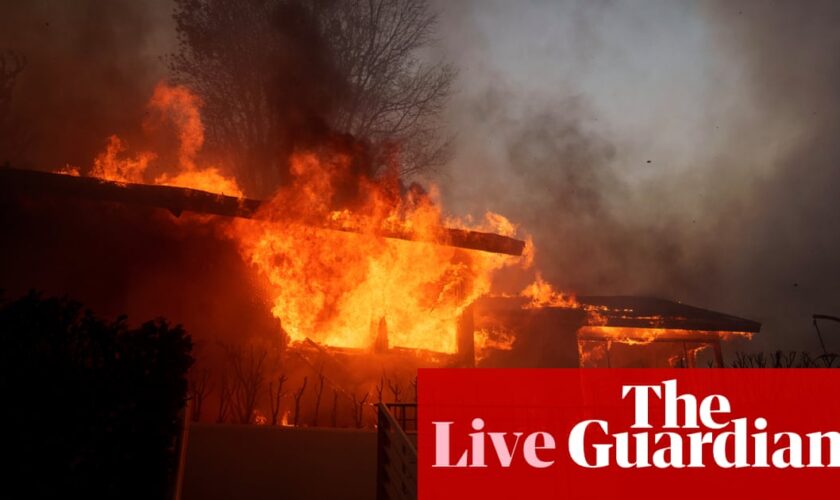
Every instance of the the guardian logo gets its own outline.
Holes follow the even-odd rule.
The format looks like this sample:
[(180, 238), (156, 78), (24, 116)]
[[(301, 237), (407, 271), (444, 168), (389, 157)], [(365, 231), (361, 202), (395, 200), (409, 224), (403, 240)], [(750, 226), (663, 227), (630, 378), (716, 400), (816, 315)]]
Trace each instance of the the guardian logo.
[[(634, 404), (634, 421), (630, 428), (639, 432), (610, 433), (609, 421), (596, 419), (582, 421), (573, 426), (566, 439), (568, 454), (574, 463), (583, 468), (604, 468), (614, 466), (622, 468), (701, 468), (713, 466), (721, 468), (811, 468), (840, 467), (840, 432), (819, 429), (805, 434), (789, 432), (767, 432), (770, 423), (763, 417), (747, 418), (731, 418), (732, 407), (724, 395), (712, 394), (699, 401), (693, 394), (679, 394), (676, 380), (667, 380), (658, 385), (622, 385), (621, 398)], [(451, 445), (452, 422), (433, 421), (435, 432), (435, 460), (433, 468), (488, 468), (488, 455), (495, 458), (490, 465), (506, 468), (519, 459), (532, 468), (546, 468), (554, 465), (557, 451), (557, 438), (549, 432), (504, 432), (485, 430), (487, 423), (478, 416), (471, 421), (470, 446), (453, 459)], [(664, 404), (664, 422), (655, 430), (649, 416), (650, 404)]]

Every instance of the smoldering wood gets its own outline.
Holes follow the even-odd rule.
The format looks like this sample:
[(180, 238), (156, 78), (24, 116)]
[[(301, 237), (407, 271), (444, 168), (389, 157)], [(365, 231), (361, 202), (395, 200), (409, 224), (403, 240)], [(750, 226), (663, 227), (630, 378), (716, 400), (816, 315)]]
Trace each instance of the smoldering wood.
[[(259, 208), (265, 203), (260, 200), (233, 197), (194, 189), (168, 186), (113, 182), (91, 177), (82, 177), (11, 168), (0, 168), (0, 191), (5, 195), (27, 195), (77, 198), (94, 201), (109, 202), (165, 209), (177, 216), (186, 211), (227, 217), (260, 218)], [(411, 241), (428, 242), (459, 248), (516, 256), (521, 256), (525, 246), (524, 241), (496, 234), (452, 228), (441, 227), (429, 234), (419, 235), (406, 231), (383, 230), (375, 234), (381, 237)], [(328, 229), (350, 232), (358, 232), (352, 228), (340, 227), (324, 227)]]
[[(761, 323), (731, 315), (658, 298), (627, 296), (580, 296), (576, 298), (582, 308), (545, 307), (527, 308), (528, 298), (522, 297), (497, 297), (489, 296), (480, 298), (475, 304), (476, 329), (485, 328), (486, 323), (499, 319), (516, 324), (529, 321), (532, 317), (540, 315), (551, 315), (554, 323), (582, 326), (599, 326), (650, 329), (681, 330), (704, 332), (760, 333)], [(588, 315), (588, 309), (596, 314)]]
[(660, 328), (672, 330), (753, 333), (760, 333), (761, 323), (754, 321), (723, 313), (657, 298), (626, 296), (582, 296), (577, 299), (583, 305), (596, 308), (600, 316), (606, 320), (606, 326), (637, 328)]

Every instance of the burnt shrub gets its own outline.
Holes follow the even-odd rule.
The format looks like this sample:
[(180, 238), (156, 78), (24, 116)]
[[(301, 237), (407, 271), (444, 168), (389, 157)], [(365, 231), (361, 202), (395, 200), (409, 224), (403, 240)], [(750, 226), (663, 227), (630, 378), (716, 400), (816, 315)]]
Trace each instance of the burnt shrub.
[(8, 458), (2, 472), (4, 491), (20, 493), (13, 498), (164, 498), (170, 494), (176, 462), (175, 444), (181, 425), (180, 412), (184, 405), (187, 388), (186, 373), (192, 363), (190, 338), (180, 326), (172, 327), (163, 319), (148, 322), (137, 328), (130, 328), (124, 316), (112, 322), (104, 321), (70, 299), (44, 298), (33, 292), (21, 299), (0, 302), (0, 431), (4, 445), (2, 451)]

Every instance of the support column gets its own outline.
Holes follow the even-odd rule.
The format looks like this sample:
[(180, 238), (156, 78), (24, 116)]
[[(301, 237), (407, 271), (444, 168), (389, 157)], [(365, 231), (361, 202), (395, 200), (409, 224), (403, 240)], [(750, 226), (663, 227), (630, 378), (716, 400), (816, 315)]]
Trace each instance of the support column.
[(462, 312), (457, 321), (457, 330), (456, 337), (458, 358), (461, 365), (467, 367), (475, 367), (474, 325), (473, 305), (471, 304)]

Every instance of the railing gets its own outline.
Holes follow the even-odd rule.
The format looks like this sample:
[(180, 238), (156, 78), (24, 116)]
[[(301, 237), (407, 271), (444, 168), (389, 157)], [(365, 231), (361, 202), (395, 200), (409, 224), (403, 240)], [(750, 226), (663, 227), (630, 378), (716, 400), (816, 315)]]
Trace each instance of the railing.
[[(406, 427), (410, 428), (412, 433), (416, 433), (417, 415), (416, 404), (403, 404), (395, 403), (386, 405), (379, 402), (378, 409), (377, 470), (377, 500), (415, 500), (417, 496), (417, 451), (413, 441), (406, 432)], [(398, 418), (390, 410), (394, 410)]]
[(386, 406), (390, 413), (397, 422), (403, 431), (410, 436), (417, 433), (417, 403), (385, 403)]

